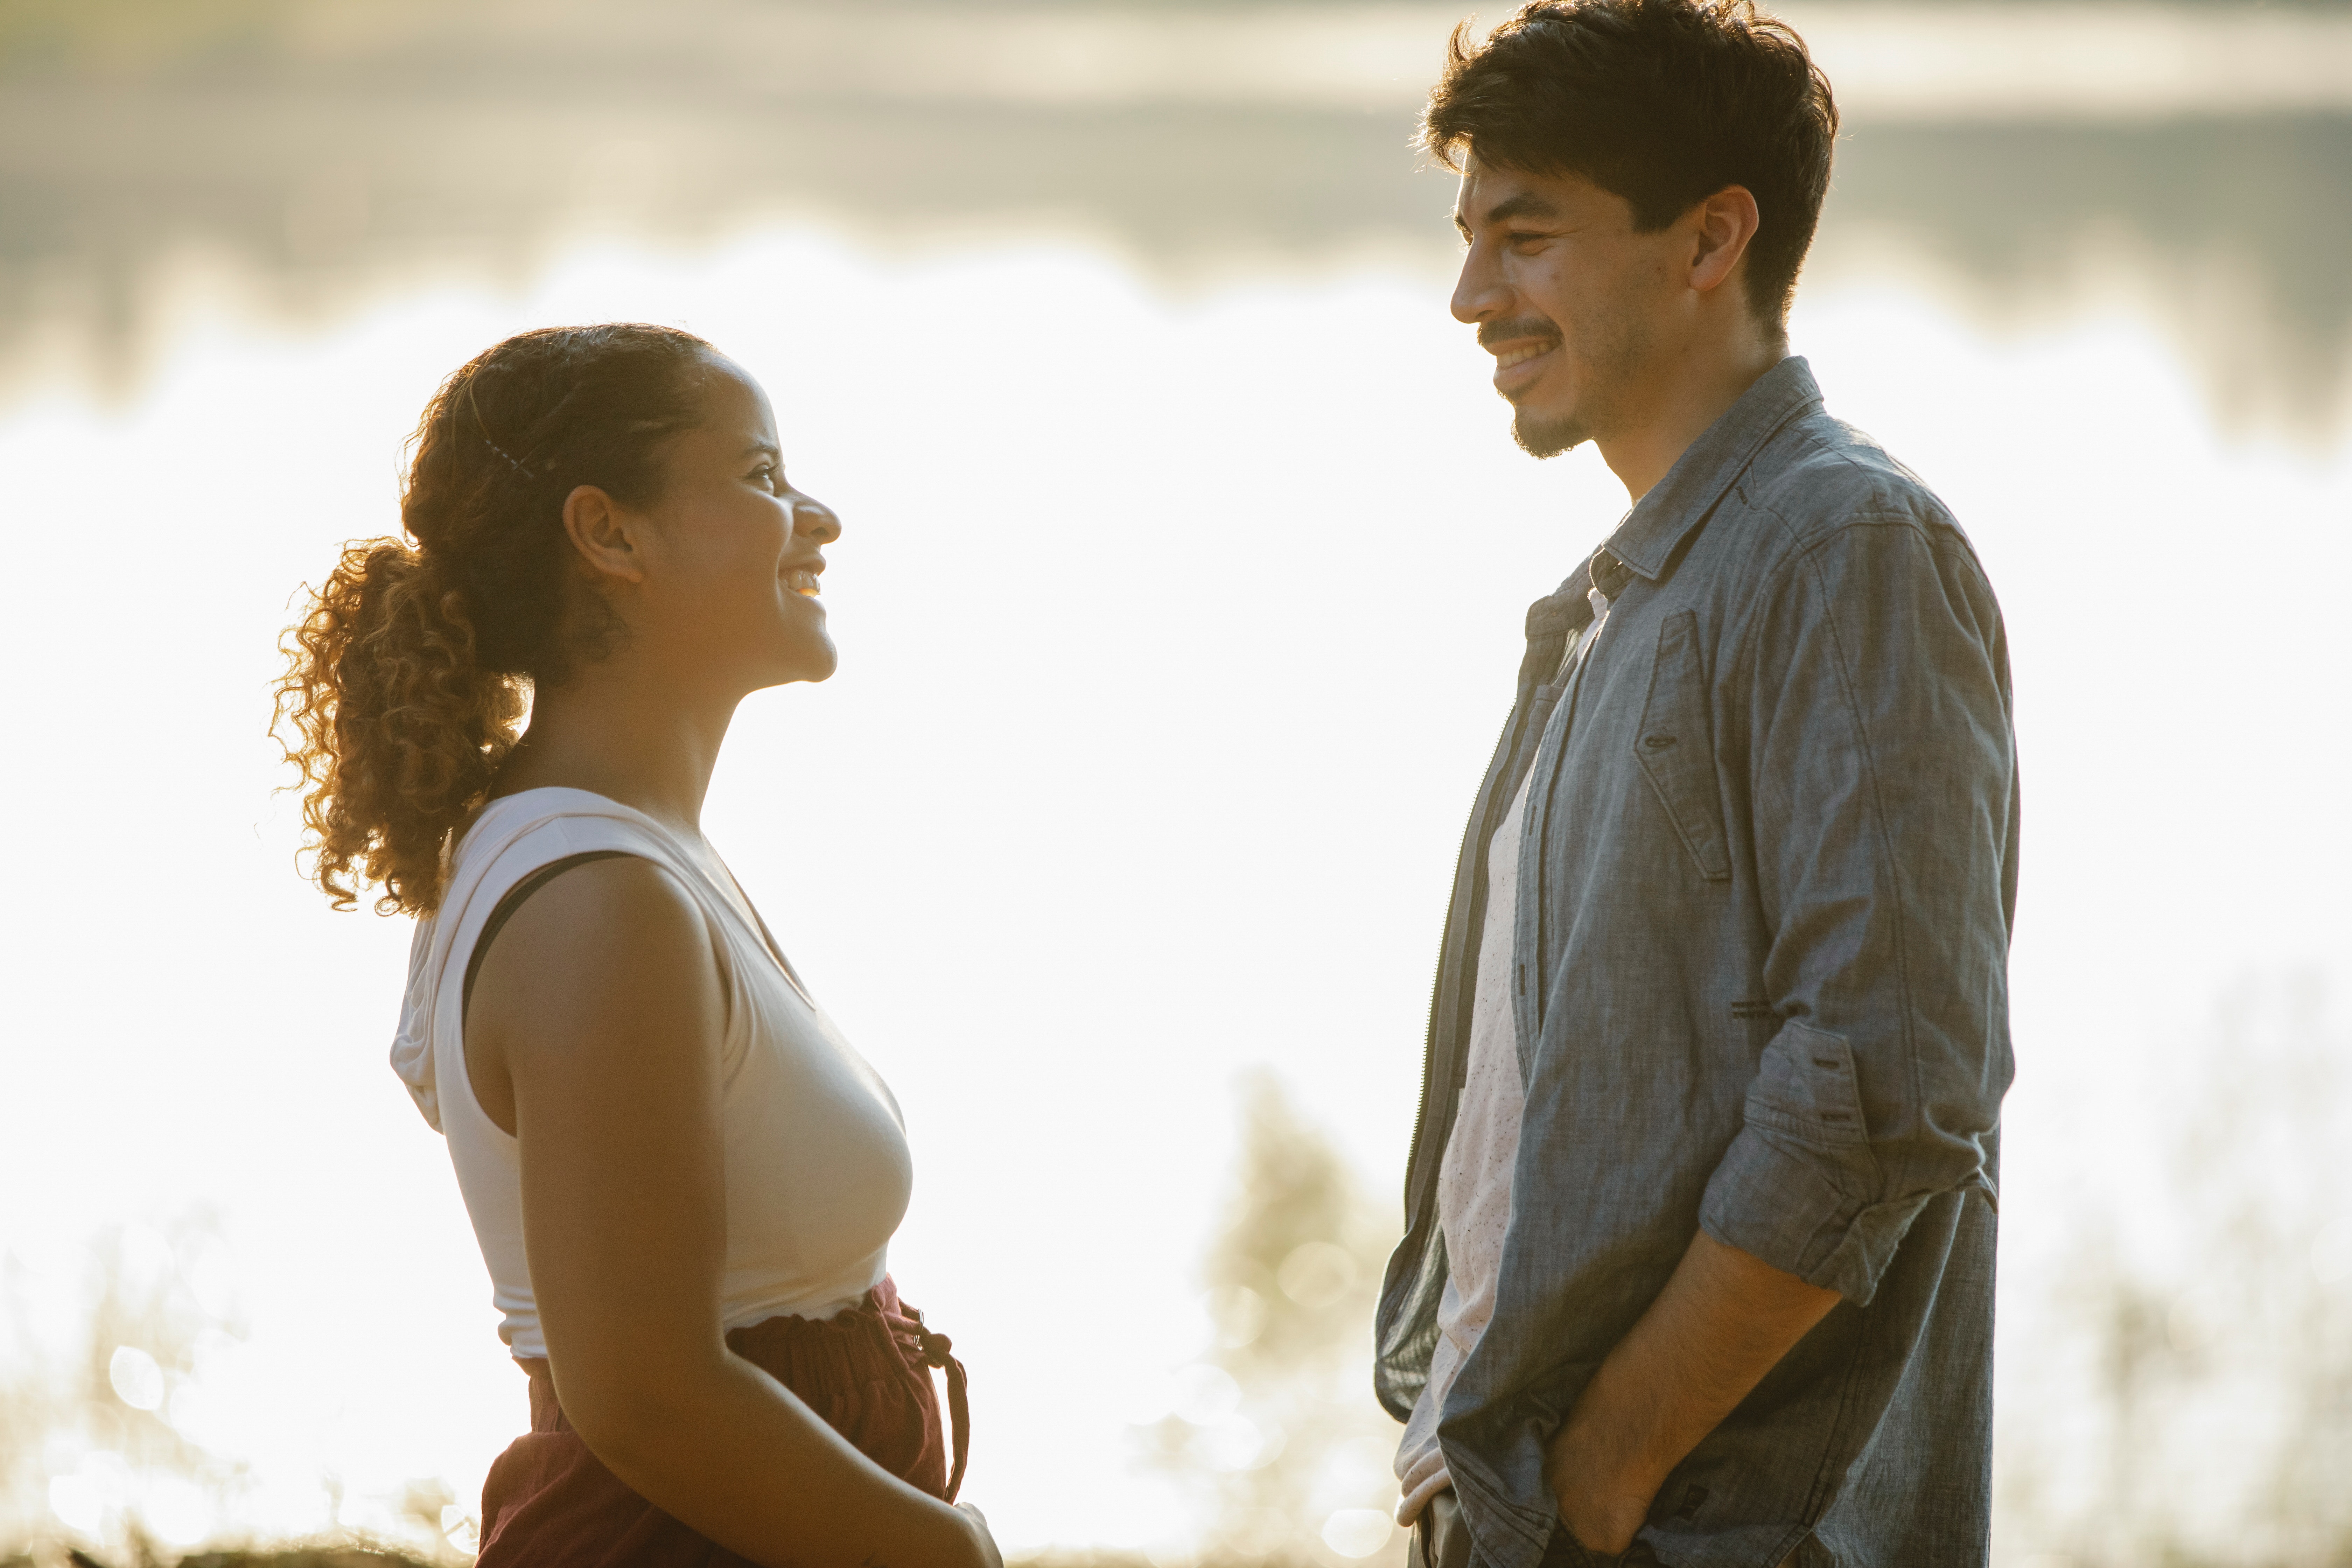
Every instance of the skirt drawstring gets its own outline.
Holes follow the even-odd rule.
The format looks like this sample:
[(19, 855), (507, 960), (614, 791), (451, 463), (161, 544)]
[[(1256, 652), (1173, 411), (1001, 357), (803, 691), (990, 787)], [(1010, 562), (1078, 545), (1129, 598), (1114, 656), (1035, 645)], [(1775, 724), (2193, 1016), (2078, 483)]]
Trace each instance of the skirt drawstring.
[(920, 1354), (927, 1366), (946, 1371), (952, 1451), (952, 1466), (945, 1490), (945, 1500), (953, 1503), (958, 1495), (969, 1457), (970, 1422), (966, 1370), (961, 1361), (952, 1355), (952, 1341), (946, 1335), (931, 1331), (923, 1325), (921, 1311), (902, 1305), (901, 1310), (915, 1325)]

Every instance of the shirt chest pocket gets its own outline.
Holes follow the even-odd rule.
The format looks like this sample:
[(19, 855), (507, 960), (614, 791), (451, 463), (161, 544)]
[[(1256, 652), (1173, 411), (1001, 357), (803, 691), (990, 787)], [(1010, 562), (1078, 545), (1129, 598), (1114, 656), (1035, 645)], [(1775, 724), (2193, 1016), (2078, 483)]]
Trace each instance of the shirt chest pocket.
[(1701, 875), (1708, 880), (1727, 880), (1731, 874), (1717, 777), (1706, 679), (1696, 611), (1683, 610), (1666, 617), (1661, 626), (1651, 681), (1634, 745), (1636, 760)]

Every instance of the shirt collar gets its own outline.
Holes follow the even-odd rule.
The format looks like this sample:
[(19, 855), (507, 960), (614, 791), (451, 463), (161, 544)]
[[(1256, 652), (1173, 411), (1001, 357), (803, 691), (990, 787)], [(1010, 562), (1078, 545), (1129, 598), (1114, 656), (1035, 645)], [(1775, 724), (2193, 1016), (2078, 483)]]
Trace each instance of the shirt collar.
[(1685, 536), (1702, 521), (1773, 435), (1794, 416), (1821, 406), (1822, 396), (1805, 359), (1790, 354), (1763, 374), (1679, 456), (1665, 477), (1632, 508), (1604, 546), (1643, 579), (1656, 581)]

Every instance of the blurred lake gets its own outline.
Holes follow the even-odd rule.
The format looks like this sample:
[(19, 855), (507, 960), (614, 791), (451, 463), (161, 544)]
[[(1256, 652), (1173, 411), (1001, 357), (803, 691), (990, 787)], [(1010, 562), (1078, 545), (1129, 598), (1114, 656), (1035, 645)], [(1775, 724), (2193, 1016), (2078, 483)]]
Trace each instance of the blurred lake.
[[(296, 824), (265, 729), (275, 635), (341, 540), (393, 529), (401, 438), (439, 377), (499, 335), (548, 321), (641, 316), (704, 331), (769, 384), (802, 482), (847, 519), (828, 581), (844, 673), (747, 703), (710, 802), (710, 826), (786, 945), (908, 1107), (919, 1190), (893, 1268), (972, 1363), (979, 1436), (970, 1488), (1013, 1550), (1342, 1563), (1399, 1556), (1362, 1329), (1412, 1116), (1428, 972), (1461, 818), (1508, 695), (1521, 613), (1613, 525), (1624, 496), (1590, 451), (1538, 466), (1511, 449), (1470, 334), (1449, 320), (1451, 184), (1406, 146), (1455, 10), (1419, 4), (626, 5), (583, 0), (0, 0), (0, 467), (16, 527), (7, 802), (22, 826), (5, 929), (7, 1135), (0, 1143), (0, 1537), (106, 1547), (346, 1531), (461, 1554), (482, 1469), (525, 1417), (445, 1157), (383, 1068), (407, 927), (331, 913), (293, 875)], [(1792, 331), (1839, 413), (1878, 435), (1950, 500), (1985, 557), (2011, 623), (2028, 808), (2004, 1205), (1998, 1560), (2008, 1565), (2336, 1563), (2352, 1538), (2352, 1232), (2345, 1205), (2347, 654), (2338, 590), (2352, 548), (2352, 5), (1824, 4), (1788, 6), (1838, 86), (1848, 133)]]
[[(0, 343), (7, 353), (97, 351), (119, 377), (151, 339), (174, 267), (194, 253), (226, 262), (273, 309), (315, 315), (431, 274), (525, 278), (584, 232), (635, 234), (686, 247), (784, 216), (930, 244), (978, 231), (1096, 240), (1160, 282), (1276, 271), (1301, 277), (1373, 254), (1433, 268), (1451, 259), (1445, 185), (1402, 150), (1454, 7), (1424, 5), (805, 5), (708, 0), (653, 11), (620, 4), (220, 0), (88, 5), (17, 2), (0, 19), (7, 79), (0, 109)], [(2340, 410), (2352, 304), (2352, 7), (1979, 3), (1971, 5), (1816, 4), (1791, 10), (1838, 84), (1850, 127), (1814, 266), (1826, 278), (1874, 269), (1882, 241), (1947, 274), (1992, 316), (2105, 296), (2119, 262), (2144, 272), (2222, 412), (2324, 434)]]

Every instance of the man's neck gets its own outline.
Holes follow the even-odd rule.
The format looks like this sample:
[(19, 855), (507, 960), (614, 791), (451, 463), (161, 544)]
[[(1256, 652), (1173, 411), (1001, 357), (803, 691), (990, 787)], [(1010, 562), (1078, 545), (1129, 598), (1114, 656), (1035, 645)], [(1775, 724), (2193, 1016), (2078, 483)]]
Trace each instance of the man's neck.
[(1683, 453), (1758, 380), (1788, 354), (1786, 339), (1777, 335), (1745, 334), (1712, 354), (1687, 344), (1675, 357), (1680, 361), (1651, 388), (1638, 416), (1618, 431), (1595, 438), (1602, 456), (1636, 503), (1664, 477)]

